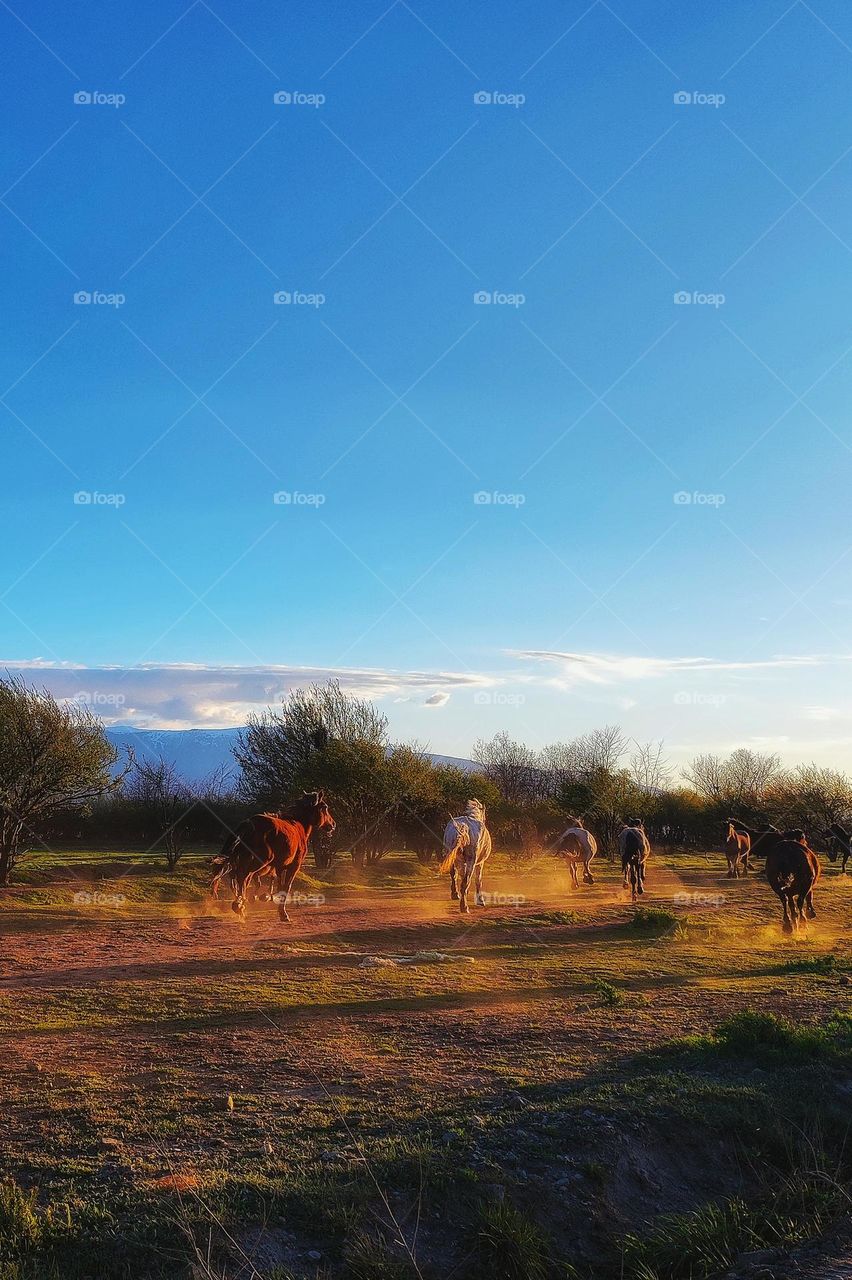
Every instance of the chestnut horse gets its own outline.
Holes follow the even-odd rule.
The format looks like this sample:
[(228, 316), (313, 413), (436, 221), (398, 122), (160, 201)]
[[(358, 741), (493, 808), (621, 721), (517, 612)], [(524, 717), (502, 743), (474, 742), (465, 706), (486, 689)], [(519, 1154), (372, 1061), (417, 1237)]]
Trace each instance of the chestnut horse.
[(748, 873), (751, 869), (749, 859), (751, 848), (751, 837), (747, 831), (738, 828), (733, 821), (727, 819), (726, 842), (725, 850), (728, 866), (728, 878), (735, 878)]
[(222, 876), (229, 876), (234, 898), (232, 910), (241, 916), (245, 914), (246, 891), (254, 883), (274, 874), (277, 889), (272, 899), (278, 903), (280, 921), (289, 921), (286, 905), (294, 879), (303, 863), (313, 830), (324, 829), (333, 832), (335, 825), (322, 791), (306, 793), (280, 816), (267, 813), (258, 814), (246, 819), (226, 841), (221, 853), (214, 863), (218, 868), (213, 884), (214, 896)]
[(793, 933), (806, 923), (806, 918), (814, 918), (816, 914), (813, 901), (813, 892), (821, 873), (818, 856), (808, 845), (804, 832), (798, 829), (780, 832), (773, 827), (759, 832), (752, 846), (753, 851), (766, 857), (765, 871), (768, 882), (781, 901), (783, 913), (783, 932)]

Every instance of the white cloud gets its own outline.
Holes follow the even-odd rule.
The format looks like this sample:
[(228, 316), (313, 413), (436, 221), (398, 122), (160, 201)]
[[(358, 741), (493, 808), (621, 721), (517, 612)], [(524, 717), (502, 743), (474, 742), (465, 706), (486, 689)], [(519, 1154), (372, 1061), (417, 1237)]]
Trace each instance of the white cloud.
[(781, 655), (754, 661), (731, 661), (702, 657), (651, 657), (595, 653), (589, 654), (543, 650), (512, 650), (512, 656), (524, 660), (554, 665), (560, 668), (560, 675), (553, 683), (565, 688), (584, 683), (607, 684), (705, 672), (713, 673), (738, 672), (761, 672), (788, 668), (817, 667), (839, 662), (849, 662), (852, 655)]
[(449, 700), (449, 692), (433, 693), (436, 685), (452, 688), (484, 688), (496, 683), (493, 677), (475, 673), (364, 668), (307, 667), (274, 665), (264, 667), (222, 666), (189, 663), (149, 664), (127, 667), (51, 662), (40, 658), (0, 662), (0, 672), (23, 676), (29, 683), (46, 688), (59, 699), (80, 701), (92, 707), (106, 723), (149, 728), (231, 727), (244, 724), (248, 716), (280, 702), (292, 689), (335, 677), (346, 691), (371, 699), (419, 700), (426, 694), (425, 706), (442, 706)]

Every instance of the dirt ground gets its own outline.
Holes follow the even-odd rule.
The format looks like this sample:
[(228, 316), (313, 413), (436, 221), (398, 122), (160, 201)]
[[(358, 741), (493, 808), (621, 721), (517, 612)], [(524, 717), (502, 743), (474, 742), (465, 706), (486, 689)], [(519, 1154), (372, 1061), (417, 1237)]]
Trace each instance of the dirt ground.
[[(170, 1186), (190, 1192), (263, 1168), (329, 1169), (400, 1141), (427, 1142), (447, 1165), (464, 1164), (480, 1184), (532, 1196), (538, 1179), (564, 1198), (578, 1161), (603, 1166), (584, 1178), (622, 1181), (604, 1220), (576, 1232), (580, 1256), (592, 1257), (601, 1231), (635, 1230), (662, 1210), (688, 1209), (729, 1186), (730, 1171), (704, 1167), (681, 1132), (641, 1136), (587, 1100), (613, 1078), (629, 1088), (634, 1056), (709, 1030), (737, 1011), (757, 1008), (811, 1023), (852, 1005), (852, 880), (829, 868), (817, 893), (818, 919), (797, 939), (783, 937), (777, 904), (760, 873), (738, 882), (725, 879), (722, 859), (674, 853), (654, 858), (643, 905), (676, 915), (637, 929), (614, 867), (599, 862), (596, 884), (572, 891), (560, 867), (520, 869), (497, 857), (486, 883), (490, 903), (463, 918), (449, 900), (447, 881), (399, 856), (369, 885), (340, 869), (338, 882), (305, 881), (289, 925), (278, 922), (273, 904), (256, 902), (243, 923), (224, 901), (159, 902), (139, 897), (136, 872), (98, 883), (101, 894), (122, 895), (124, 902), (74, 902), (91, 883), (84, 865), (4, 898), (0, 914), (0, 1062), (5, 1090), (3, 1170), (45, 1195), (99, 1182), (133, 1191)], [(538, 1125), (557, 1094), (579, 1104), (577, 1150), (559, 1154), (559, 1142), (524, 1143), (522, 1116), (534, 1106)], [(326, 1231), (290, 1236), (270, 1258), (289, 1275), (337, 1274)], [(788, 1275), (758, 1258), (735, 1275)], [(801, 1269), (788, 1274), (852, 1276), (839, 1259), (834, 1273)], [(249, 1274), (266, 1275), (259, 1245)]]

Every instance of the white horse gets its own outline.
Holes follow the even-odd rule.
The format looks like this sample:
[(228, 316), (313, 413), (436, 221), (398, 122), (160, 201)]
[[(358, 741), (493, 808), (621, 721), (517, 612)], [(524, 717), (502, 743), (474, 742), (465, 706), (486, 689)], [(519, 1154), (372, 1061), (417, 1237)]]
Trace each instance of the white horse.
[(492, 851), (491, 837), (486, 827), (485, 807), (478, 799), (472, 799), (467, 802), (464, 814), (457, 818), (451, 818), (445, 830), (443, 840), (443, 858), (440, 868), (441, 873), (450, 872), (451, 884), (451, 898), (460, 902), (460, 912), (468, 913), (467, 893), (471, 878), (475, 875), (475, 906), (485, 906), (485, 901), (482, 889), (482, 867)]
[(595, 838), (585, 827), (581, 818), (570, 818), (568, 826), (557, 839), (557, 854), (565, 859), (569, 867), (573, 888), (579, 888), (578, 871), (578, 863), (583, 865), (583, 879), (586, 884), (593, 884), (594, 880), (589, 866), (597, 853), (597, 844)]

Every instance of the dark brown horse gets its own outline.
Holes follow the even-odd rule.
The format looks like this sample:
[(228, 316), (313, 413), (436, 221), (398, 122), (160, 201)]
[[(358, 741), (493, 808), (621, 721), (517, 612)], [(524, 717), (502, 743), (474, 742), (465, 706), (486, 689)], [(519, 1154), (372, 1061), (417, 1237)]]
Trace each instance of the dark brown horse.
[(234, 895), (232, 910), (241, 916), (245, 914), (246, 892), (252, 885), (274, 875), (276, 888), (273, 898), (278, 904), (280, 921), (289, 921), (286, 905), (294, 879), (303, 864), (312, 832), (321, 828), (333, 832), (335, 824), (322, 791), (306, 793), (280, 816), (267, 813), (255, 815), (245, 820), (226, 841), (218, 858), (213, 860), (217, 870), (213, 884), (214, 895), (221, 879), (228, 875)]
[(751, 835), (746, 831), (738, 828), (733, 821), (727, 819), (725, 849), (728, 866), (728, 878), (735, 878), (748, 873), (751, 869), (749, 859), (751, 848)]
[(798, 829), (781, 832), (772, 827), (759, 832), (752, 845), (753, 852), (766, 856), (765, 868), (767, 880), (781, 902), (783, 911), (783, 932), (796, 933), (807, 919), (816, 917), (812, 894), (821, 874), (818, 856), (808, 845), (804, 832)]
[(641, 819), (637, 818), (625, 819), (625, 824), (618, 838), (625, 888), (630, 888), (632, 900), (636, 901), (637, 897), (644, 894), (645, 873), (647, 860), (650, 852), (650, 845)]
[(824, 834), (828, 844), (828, 858), (833, 862), (837, 861), (839, 855), (841, 859), (841, 874), (845, 874), (847, 863), (852, 855), (852, 834), (839, 823), (833, 823)]

